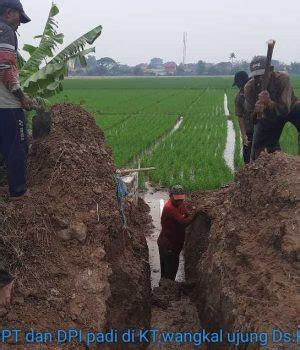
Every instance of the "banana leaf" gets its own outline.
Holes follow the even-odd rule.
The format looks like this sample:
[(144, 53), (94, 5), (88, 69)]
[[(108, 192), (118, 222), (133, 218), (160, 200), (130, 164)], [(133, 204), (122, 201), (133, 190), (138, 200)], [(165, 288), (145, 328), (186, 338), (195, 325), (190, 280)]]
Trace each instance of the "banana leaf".
[(83, 51), (85, 47), (87, 44), (92, 45), (95, 41), (101, 34), (102, 30), (102, 26), (101, 25), (96, 27), (76, 40), (74, 41), (54, 57), (49, 63), (59, 62), (65, 60), (66, 60), (77, 54), (79, 51)]
[[(47, 57), (54, 57), (54, 51), (58, 46), (58, 44), (62, 44), (64, 38), (63, 34), (57, 32), (57, 25), (54, 18), (59, 12), (58, 8), (53, 2), (52, 4), (45, 27), (42, 36), (36, 36), (41, 38), (39, 46), (35, 47), (31, 45), (25, 45), (24, 48), (25, 51), (29, 52), (30, 57), (23, 67), (24, 71), (36, 71)], [(20, 75), (24, 75), (22, 71)]]
[[(55, 17), (59, 12), (58, 8), (53, 2), (52, 4), (46, 24), (42, 35), (39, 35), (34, 38), (40, 38), (40, 44), (36, 47), (32, 45), (25, 45), (24, 50), (29, 53), (30, 57), (27, 62), (20, 56), (18, 59), (19, 63), (21, 85), (25, 93), (32, 97), (45, 99), (63, 90), (62, 82), (68, 74), (68, 67), (77, 63), (86, 66), (86, 61), (85, 56), (90, 53), (95, 51), (95, 47), (85, 49), (87, 44), (92, 45), (101, 34), (102, 30), (102, 26), (98, 26), (80, 37), (65, 48), (53, 58), (55, 51), (59, 44), (63, 44), (63, 34), (57, 32), (57, 25), (55, 21)], [(48, 63), (47, 58), (52, 58)], [(44, 61), (45, 65), (41, 67)]]

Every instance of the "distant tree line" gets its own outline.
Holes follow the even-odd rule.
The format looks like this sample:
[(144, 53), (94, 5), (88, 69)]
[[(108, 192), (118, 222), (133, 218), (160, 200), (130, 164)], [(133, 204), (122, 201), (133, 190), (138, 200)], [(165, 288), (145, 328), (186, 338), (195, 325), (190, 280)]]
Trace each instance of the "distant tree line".
[[(186, 76), (192, 75), (197, 76), (206, 76), (211, 75), (215, 76), (226, 75), (232, 75), (241, 70), (249, 71), (249, 62), (236, 59), (234, 53), (231, 53), (228, 61), (216, 63), (211, 63), (200, 60), (196, 63), (182, 64), (177, 65), (175, 62), (168, 62), (164, 63), (162, 59), (157, 57), (151, 59), (149, 63), (142, 63), (135, 66), (131, 66), (117, 62), (113, 59), (109, 57), (105, 57), (98, 59), (94, 56), (87, 56), (87, 66), (83, 67), (79, 66), (71, 67), (70, 71), (70, 75), (77, 76)], [(273, 60), (272, 63), (275, 68), (275, 70), (286, 71), (292, 74), (300, 74), (300, 62), (293, 62), (289, 64), (286, 64), (277, 60)]]

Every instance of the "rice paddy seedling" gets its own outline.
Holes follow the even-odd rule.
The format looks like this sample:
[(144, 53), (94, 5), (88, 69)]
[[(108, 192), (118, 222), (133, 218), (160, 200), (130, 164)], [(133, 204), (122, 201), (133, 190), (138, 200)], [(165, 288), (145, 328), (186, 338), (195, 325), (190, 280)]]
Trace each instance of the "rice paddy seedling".
[[(232, 77), (197, 77), (155, 78), (145, 78), (70, 79), (65, 82), (65, 89), (63, 93), (52, 98), (53, 103), (64, 102), (81, 104), (94, 115), (98, 124), (104, 131), (107, 141), (112, 147), (116, 164), (119, 168), (130, 165), (137, 165), (136, 159), (142, 160), (142, 166), (154, 166), (158, 169), (150, 175), (153, 183), (165, 186), (180, 183), (190, 190), (201, 188), (216, 188), (233, 180), (233, 174), (225, 163), (223, 156), (227, 135), (227, 119), (224, 114), (224, 92), (226, 88), (231, 116), (236, 133), (235, 165), (237, 169), (243, 166), (241, 154), (241, 141), (238, 121), (234, 114), (234, 99), (237, 89), (231, 88)], [(297, 132), (293, 126), (287, 125), (284, 130), (281, 141), (283, 150), (294, 155), (297, 151)], [(178, 130), (166, 138), (178, 120), (179, 115), (184, 117), (183, 122)], [(294, 77), (294, 83), (296, 94), (300, 97), (300, 77)]]

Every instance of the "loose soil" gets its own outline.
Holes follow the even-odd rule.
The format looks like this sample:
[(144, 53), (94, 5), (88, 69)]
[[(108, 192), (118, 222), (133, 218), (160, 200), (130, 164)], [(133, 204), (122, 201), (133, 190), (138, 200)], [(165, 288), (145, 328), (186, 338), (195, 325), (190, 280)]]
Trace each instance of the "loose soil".
[[(163, 279), (160, 284), (160, 286), (155, 288), (153, 292), (152, 303), (152, 310), (151, 329), (159, 330), (160, 333), (165, 332), (173, 333), (175, 334), (179, 332), (191, 333), (199, 332), (200, 327), (200, 323), (195, 305), (191, 301), (189, 296), (190, 288), (188, 284), (175, 282)], [(177, 349), (190, 350), (200, 348), (195, 346), (193, 342), (179, 343), (171, 342), (167, 343), (157, 341), (157, 342), (150, 345), (148, 349), (154, 350), (163, 349)], [(206, 346), (204, 344), (201, 349), (206, 350)]]
[[(0, 238), (1, 264), (12, 272), (16, 279), (14, 294), (11, 306), (0, 310), (2, 328), (33, 329), (41, 331), (53, 331), (60, 329), (76, 328), (94, 331), (113, 329), (121, 330), (129, 328), (149, 328), (151, 301), (150, 271), (148, 261), (148, 252), (144, 233), (141, 229), (142, 223), (134, 219), (136, 215), (131, 215), (136, 209), (128, 202), (127, 209), (130, 224), (128, 230), (123, 229), (116, 198), (116, 189), (114, 178), (115, 168), (113, 162), (111, 149), (106, 146), (103, 133), (96, 125), (93, 117), (79, 106), (65, 104), (54, 107), (50, 134), (46, 137), (35, 140), (30, 150), (28, 179), (30, 195), (17, 202), (9, 202), (7, 198), (2, 198), (0, 205)], [(85, 348), (76, 343), (62, 348)]]
[[(236, 181), (227, 188), (216, 191), (201, 191), (193, 194), (191, 205), (197, 206), (199, 210), (205, 205), (209, 207), (207, 215), (202, 214), (189, 230), (185, 247), (186, 275), (187, 279), (194, 281), (193, 300), (196, 304), (202, 325), (209, 330), (223, 329), (229, 331), (252, 331), (269, 332), (274, 328), (295, 334), (300, 322), (300, 295), (299, 291), (300, 267), (300, 157), (294, 157), (279, 153), (274, 154), (264, 154), (256, 161), (237, 174)], [(278, 349), (279, 344), (268, 345), (265, 349)], [(296, 349), (296, 345), (286, 344), (284, 348)], [(210, 349), (220, 349), (220, 346), (212, 347)]]

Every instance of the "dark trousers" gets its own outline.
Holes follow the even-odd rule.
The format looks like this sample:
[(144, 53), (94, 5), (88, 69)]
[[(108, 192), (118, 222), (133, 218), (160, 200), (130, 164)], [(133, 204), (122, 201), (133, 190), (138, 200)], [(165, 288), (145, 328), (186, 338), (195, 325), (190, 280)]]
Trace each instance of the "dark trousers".
[(291, 112), (287, 117), (286, 120), (291, 123), (297, 128), (298, 132), (300, 132), (300, 104), (298, 104)]
[(271, 153), (276, 151), (281, 150), (279, 142), (282, 132), (286, 123), (288, 122), (292, 123), (300, 132), (300, 109), (296, 109), (287, 116), (285, 117), (276, 117), (272, 120), (267, 118), (260, 119), (255, 125), (253, 139), (251, 155), (251, 159), (255, 160), (257, 156), (256, 153), (259, 149), (267, 148), (268, 152)]
[(14, 197), (20, 196), (25, 193), (27, 188), (26, 185), (27, 180), (26, 177), (27, 164), (28, 144), (28, 137), (25, 117), (23, 109), (0, 109), (0, 151), (3, 157), (6, 166), (10, 195)]
[(243, 145), (243, 155), (244, 163), (247, 164), (250, 162), (251, 157), (252, 141), (253, 133), (247, 133), (247, 136), (249, 143), (248, 145)]
[(0, 186), (8, 185), (7, 184), (7, 175), (6, 175), (7, 173), (5, 165), (5, 162), (3, 157), (1, 153), (0, 154)]
[(169, 279), (175, 281), (176, 275), (178, 271), (179, 263), (179, 255), (177, 255), (171, 252), (165, 252), (160, 249), (159, 250), (160, 257), (161, 273), (161, 278), (164, 278)]
[(254, 127), (254, 131), (251, 152), (251, 160), (255, 160), (257, 157), (257, 151), (266, 148), (268, 153), (272, 153), (276, 151), (280, 151), (281, 147), (279, 142), (285, 123), (280, 117), (278, 120), (274, 121), (266, 119), (262, 119), (257, 122)]

